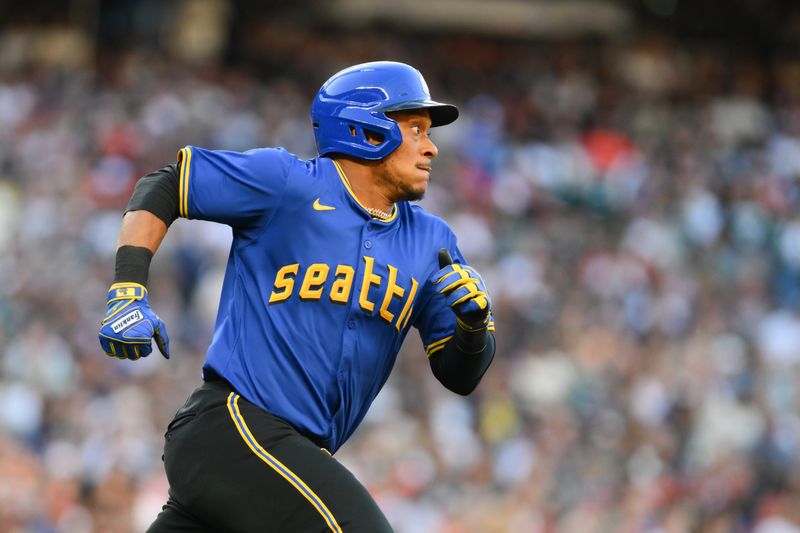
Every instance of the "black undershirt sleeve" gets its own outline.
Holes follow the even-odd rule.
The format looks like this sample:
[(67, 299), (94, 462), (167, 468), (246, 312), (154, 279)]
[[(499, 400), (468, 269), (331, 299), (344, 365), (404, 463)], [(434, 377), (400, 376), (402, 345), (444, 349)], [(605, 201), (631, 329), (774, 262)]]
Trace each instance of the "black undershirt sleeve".
[(485, 330), (465, 334), (457, 329), (456, 335), (447, 342), (443, 348), (430, 357), (429, 362), (434, 376), (448, 389), (460, 395), (468, 395), (476, 388), (482, 377), (492, 362), (495, 351), (495, 342), (493, 334)]
[(132, 196), (125, 211), (145, 210), (153, 214), (163, 221), (169, 227), (174, 220), (179, 216), (178, 206), (179, 202), (179, 172), (178, 163), (173, 163), (140, 178), (136, 185)]

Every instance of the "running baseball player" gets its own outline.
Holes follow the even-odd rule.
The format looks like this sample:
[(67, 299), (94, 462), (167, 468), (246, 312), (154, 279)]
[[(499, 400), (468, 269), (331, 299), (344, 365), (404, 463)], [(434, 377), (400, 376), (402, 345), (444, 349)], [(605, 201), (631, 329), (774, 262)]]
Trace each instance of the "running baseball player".
[(495, 351), (490, 300), (480, 275), (466, 263), (446, 222), (412, 203), (424, 196), (437, 152), (429, 131), (457, 120), (458, 108), (432, 100), (421, 73), (407, 64), (386, 61), (356, 65), (335, 74), (320, 88), (312, 104), (311, 116), (319, 157), (304, 161), (281, 148), (260, 148), (241, 153), (188, 146), (180, 150), (177, 162), (142, 178), (135, 189), (120, 228), (114, 280), (98, 335), (106, 354), (134, 360), (152, 353), (151, 340), (168, 359), (169, 340), (165, 323), (152, 311), (146, 287), (150, 262), (172, 222), (179, 217), (214, 221), (231, 226), (233, 237), (214, 333), (203, 368), (203, 384), (192, 393), (167, 428), (163, 458), (170, 487), (168, 501), (148, 531), (391, 532), (389, 523), (366, 489), (332, 455), (354, 432), (389, 375), (408, 330), (418, 328), (434, 375), (450, 390), (465, 395), (472, 392), (491, 363)]

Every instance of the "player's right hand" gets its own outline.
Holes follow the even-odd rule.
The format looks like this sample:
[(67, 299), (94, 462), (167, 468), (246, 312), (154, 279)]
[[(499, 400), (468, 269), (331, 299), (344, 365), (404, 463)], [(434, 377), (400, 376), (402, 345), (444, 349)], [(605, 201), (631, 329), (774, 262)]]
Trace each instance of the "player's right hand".
[(454, 263), (447, 249), (442, 248), (439, 253), (439, 262), (440, 270), (432, 277), (432, 281), (440, 294), (444, 295), (448, 304), (456, 315), (458, 323), (468, 331), (475, 331), (486, 328), (490, 320), (491, 302), (481, 276), (471, 266)]
[(100, 325), (99, 338), (101, 346), (107, 355), (123, 359), (135, 360), (148, 355), (152, 352), (151, 338), (155, 340), (163, 356), (169, 360), (169, 339), (164, 322), (153, 312), (148, 301), (147, 289), (141, 284), (129, 282), (113, 284), (109, 289), (106, 314)]

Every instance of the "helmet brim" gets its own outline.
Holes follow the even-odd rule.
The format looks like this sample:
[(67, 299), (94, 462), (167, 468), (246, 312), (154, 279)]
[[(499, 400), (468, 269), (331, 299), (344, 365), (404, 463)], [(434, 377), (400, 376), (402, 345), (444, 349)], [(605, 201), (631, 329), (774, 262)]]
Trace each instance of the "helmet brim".
[(430, 100), (418, 100), (414, 101), (408, 101), (380, 108), (375, 110), (385, 114), (390, 112), (417, 109), (428, 109), (432, 123), (432, 127), (443, 126), (452, 123), (458, 118), (459, 114), (458, 108), (454, 105), (442, 103)]

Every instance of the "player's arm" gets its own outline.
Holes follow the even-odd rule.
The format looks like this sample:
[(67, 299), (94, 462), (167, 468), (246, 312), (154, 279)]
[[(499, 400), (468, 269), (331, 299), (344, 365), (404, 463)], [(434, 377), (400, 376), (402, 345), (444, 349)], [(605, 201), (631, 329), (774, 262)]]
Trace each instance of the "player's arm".
[(155, 340), (162, 354), (169, 358), (169, 340), (164, 322), (151, 310), (146, 287), (151, 259), (168, 231), (168, 227), (178, 216), (178, 164), (173, 164), (139, 179), (127, 208), (118, 237), (114, 281), (108, 293), (107, 310), (100, 327), (99, 338), (102, 348), (108, 355), (133, 360), (149, 355), (152, 350), (151, 339)]
[[(431, 369), (436, 378), (448, 389), (460, 395), (468, 395), (475, 389), (492, 362), (495, 351), (495, 343), (493, 334), (485, 330), (477, 334), (462, 331), (461, 326), (457, 326), (456, 334), (443, 347), (429, 358)], [(475, 337), (462, 343), (457, 340), (458, 336), (465, 337)]]
[(432, 280), (438, 292), (445, 297), (448, 305), (455, 315), (456, 322), (455, 333), (442, 347), (431, 354), (429, 361), (433, 374), (447, 389), (462, 395), (470, 394), (476, 387), (493, 360), (495, 348), (491, 317), (490, 300), (480, 275), (471, 267), (454, 264), (446, 249), (441, 249), (439, 256), (440, 270), (434, 276)]

